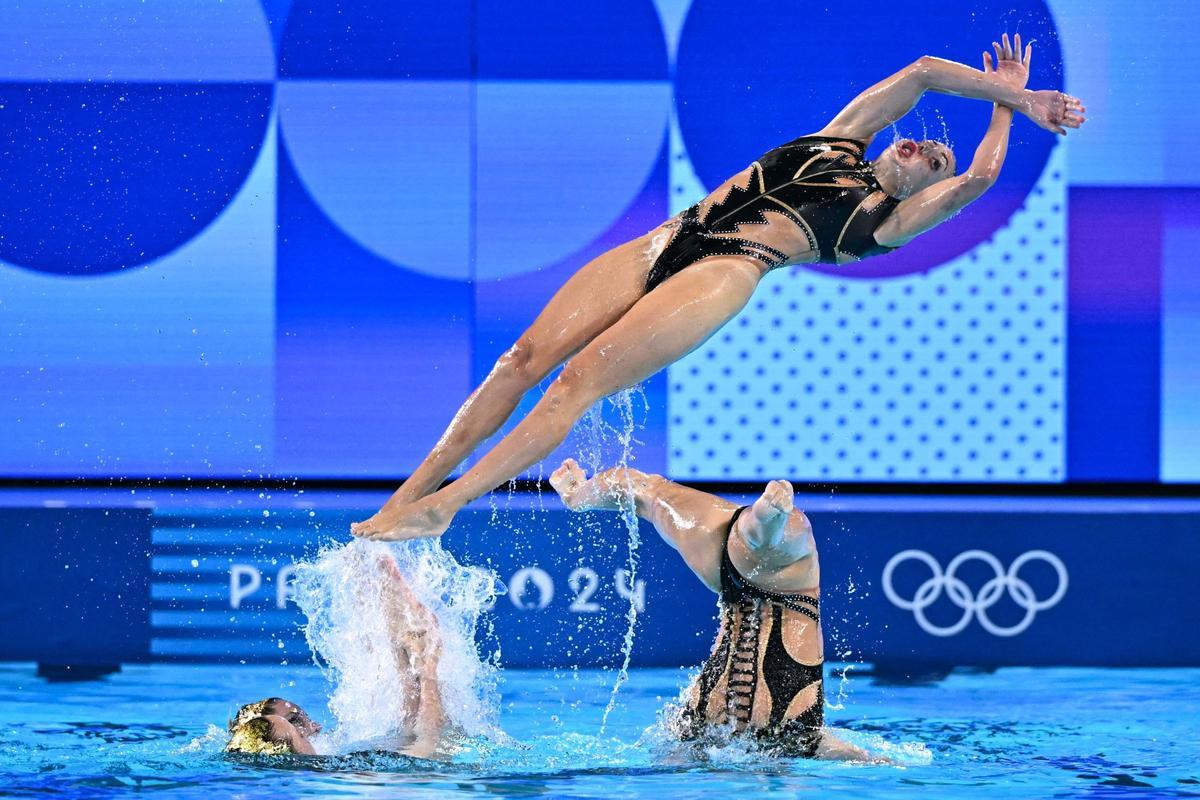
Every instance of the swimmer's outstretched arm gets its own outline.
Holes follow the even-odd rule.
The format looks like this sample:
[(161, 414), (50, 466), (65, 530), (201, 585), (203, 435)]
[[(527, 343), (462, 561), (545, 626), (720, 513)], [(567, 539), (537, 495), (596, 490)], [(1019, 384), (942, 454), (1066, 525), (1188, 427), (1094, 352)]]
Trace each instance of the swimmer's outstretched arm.
[[(1054, 133), (1065, 134), (1065, 127), (1078, 127), (1083, 120), (1069, 112), (1083, 109), (1077, 99), (1056, 91), (1030, 91), (1010, 80), (1006, 70), (979, 71), (959, 63), (925, 55), (912, 64), (862, 92), (835, 117), (819, 134), (869, 141), (879, 132), (908, 113), (927, 90), (988, 101), (1006, 106), (1027, 115), (1035, 124)], [(994, 43), (998, 58), (1009, 61), (1014, 54), (1019, 63), (1028, 64), (1032, 46), (1027, 45), (1022, 56), (1020, 35), (1015, 36), (1015, 47), (1004, 34), (1002, 43)]]
[[(632, 508), (639, 517), (653, 524), (664, 540), (677, 550), (690, 568), (713, 592), (719, 589), (721, 560), (728, 521), (738, 506), (717, 496), (678, 484), (664, 478), (623, 467), (603, 471), (588, 479), (580, 466), (569, 458), (550, 476), (550, 482), (568, 508), (575, 511)], [(805, 514), (795, 512), (792, 487), (788, 482), (777, 480), (769, 483), (763, 493), (739, 519), (734, 533), (764, 566), (778, 568), (797, 562), (815, 551), (811, 527)]]
[(720, 578), (720, 555), (725, 526), (736, 505), (714, 495), (677, 484), (665, 478), (624, 467), (618, 467), (597, 473), (589, 479), (574, 459), (567, 459), (550, 477), (551, 486), (557, 491), (565, 506), (573, 511), (633, 509), (637, 516), (653, 524), (661, 537), (677, 551), (696, 575), (713, 591), (718, 591)]
[(817, 759), (833, 761), (845, 761), (875, 764), (893, 764), (894, 762), (884, 757), (874, 756), (869, 752), (834, 736), (825, 729), (822, 734), (816, 755)]

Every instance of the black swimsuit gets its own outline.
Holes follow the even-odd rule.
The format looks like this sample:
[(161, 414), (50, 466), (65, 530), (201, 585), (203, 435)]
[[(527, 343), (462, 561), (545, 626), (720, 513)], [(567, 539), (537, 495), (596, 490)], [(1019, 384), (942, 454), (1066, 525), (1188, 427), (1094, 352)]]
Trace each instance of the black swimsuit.
[[(650, 291), (671, 276), (703, 258), (720, 255), (747, 255), (773, 268), (787, 264), (802, 252), (794, 243), (806, 241), (808, 250), (817, 254), (819, 262), (841, 264), (896, 249), (877, 244), (872, 233), (900, 202), (883, 192), (873, 174), (870, 162), (864, 161), (864, 144), (855, 140), (808, 135), (770, 151), (750, 166), (746, 189), (732, 183), (725, 197), (703, 209), (713, 196), (683, 211), (673, 223), (676, 232), (648, 272), (646, 290)], [(748, 226), (766, 226), (756, 240), (744, 237)], [(764, 212), (779, 212), (768, 217)]]
[[(773, 754), (810, 757), (816, 754), (823, 722), (823, 660), (811, 665), (793, 660), (783, 641), (784, 616), (798, 613), (820, 626), (819, 599), (802, 594), (776, 593), (755, 586), (738, 573), (728, 554), (728, 535), (745, 506), (734, 513), (727, 529), (720, 576), (720, 605), (722, 621), (719, 639), (699, 675), (696, 702), (681, 710), (681, 737), (687, 741), (700, 738), (711, 723), (733, 723), (738, 732), (745, 731)], [(751, 716), (760, 683), (767, 690), (770, 710), (766, 726), (750, 729)], [(722, 677), (726, 675), (725, 720), (709, 720), (707, 712), (711, 696)], [(816, 683), (817, 693), (813, 704), (792, 719), (784, 719), (788, 706), (800, 692)], [(760, 631), (769, 618), (770, 629), (765, 648), (760, 647)]]

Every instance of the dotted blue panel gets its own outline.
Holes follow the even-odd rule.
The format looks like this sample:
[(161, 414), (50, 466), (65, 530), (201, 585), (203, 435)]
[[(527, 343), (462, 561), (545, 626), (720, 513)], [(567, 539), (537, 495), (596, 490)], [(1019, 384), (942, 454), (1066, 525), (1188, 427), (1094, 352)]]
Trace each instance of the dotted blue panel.
[(671, 474), (686, 479), (913, 480), (1059, 480), (1063, 479), (1065, 278), (1063, 147), (1059, 146), (1023, 208), (988, 241), (931, 273), (877, 281), (843, 280), (802, 269), (769, 275), (746, 310), (701, 348), (669, 369), (669, 464)]

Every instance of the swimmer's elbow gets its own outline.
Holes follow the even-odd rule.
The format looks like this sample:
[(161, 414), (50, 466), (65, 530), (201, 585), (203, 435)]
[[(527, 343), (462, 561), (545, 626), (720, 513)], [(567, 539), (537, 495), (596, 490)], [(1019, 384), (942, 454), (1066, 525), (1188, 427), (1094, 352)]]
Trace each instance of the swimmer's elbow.
[(985, 169), (983, 170), (969, 170), (966, 176), (966, 182), (970, 185), (984, 191), (992, 186), (998, 178), (998, 170)]
[(923, 55), (911, 64), (907, 71), (913, 77), (925, 88), (929, 88), (936, 84), (935, 77), (942, 60), (929, 55)]
[(994, 170), (971, 170), (963, 175), (961, 185), (961, 192), (968, 200), (973, 200), (981, 196), (993, 186), (999, 176)]

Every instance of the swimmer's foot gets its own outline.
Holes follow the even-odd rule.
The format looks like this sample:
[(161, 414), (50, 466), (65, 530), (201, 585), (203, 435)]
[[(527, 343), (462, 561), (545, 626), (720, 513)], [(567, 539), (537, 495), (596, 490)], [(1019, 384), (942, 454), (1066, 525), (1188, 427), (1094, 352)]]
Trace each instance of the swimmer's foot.
[(453, 518), (453, 514), (447, 512), (428, 498), (413, 503), (402, 505), (387, 505), (368, 520), (351, 525), (351, 533), (355, 536), (372, 540), (393, 541), (433, 537), (439, 536), (447, 530)]

